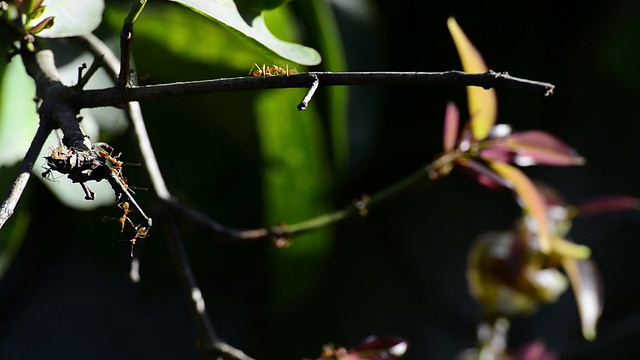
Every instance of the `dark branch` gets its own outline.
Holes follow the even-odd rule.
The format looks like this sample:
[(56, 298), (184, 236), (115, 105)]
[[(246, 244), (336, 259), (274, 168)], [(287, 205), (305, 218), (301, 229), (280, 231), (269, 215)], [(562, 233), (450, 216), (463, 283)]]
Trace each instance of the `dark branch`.
[[(172, 197), (165, 183), (161, 173), (149, 138), (146, 130), (139, 103), (137, 102), (130, 102), (125, 105), (125, 110), (130, 122), (134, 129), (142, 157), (145, 159), (144, 164), (151, 181), (155, 194), (161, 199), (167, 200)], [(118, 69), (120, 69), (120, 63), (117, 57), (106, 44), (93, 34), (88, 34), (81, 37), (75, 38), (96, 57), (101, 57), (105, 65), (105, 69), (114, 80), (118, 75)]]
[(49, 50), (42, 50), (34, 52), (23, 50), (22, 57), (27, 73), (35, 80), (37, 95), (42, 101), (39, 110), (41, 125), (59, 128), (63, 131), (64, 135), (63, 141), (66, 146), (86, 150), (91, 149), (90, 142), (88, 144), (84, 133), (80, 128), (77, 109), (65, 100), (72, 96), (73, 91), (61, 83), (55, 63), (53, 52)]
[(117, 106), (132, 101), (152, 100), (169, 97), (184, 96), (209, 93), (280, 88), (311, 88), (315, 81), (319, 81), (321, 86), (348, 86), (357, 85), (400, 86), (477, 86), (485, 88), (498, 88), (531, 93), (546, 96), (551, 95), (555, 86), (551, 84), (513, 77), (505, 73), (498, 73), (491, 71), (481, 74), (470, 74), (459, 71), (449, 71), (447, 72), (352, 72), (338, 73), (316, 72), (284, 76), (255, 76), (231, 78), (134, 87), (123, 89), (117, 87), (95, 90), (87, 90), (78, 95), (74, 100), (76, 105), (81, 108), (89, 108), (107, 106)]
[(219, 358), (234, 360), (254, 360), (241, 351), (220, 340), (214, 329), (207, 311), (203, 296), (199, 288), (191, 267), (185, 247), (174, 220), (170, 214), (165, 213), (163, 217), (162, 221), (169, 235), (169, 243), (173, 257), (179, 271), (185, 291), (190, 295), (189, 306), (198, 328), (200, 342), (198, 343), (198, 347), (204, 354)]

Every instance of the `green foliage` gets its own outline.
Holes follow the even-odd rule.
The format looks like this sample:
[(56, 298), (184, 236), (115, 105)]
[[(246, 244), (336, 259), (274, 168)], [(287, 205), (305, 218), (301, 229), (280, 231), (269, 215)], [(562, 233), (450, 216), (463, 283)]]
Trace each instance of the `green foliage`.
[(267, 10), (271, 10), (276, 8), (285, 4), (292, 0), (233, 0), (238, 7), (238, 8), (251, 10), (258, 11)]
[[(263, 167), (263, 179), (265, 211), (265, 222), (269, 224), (282, 224), (299, 222), (330, 211), (330, 205), (327, 200), (330, 181), (326, 143), (320, 119), (314, 110), (299, 112), (293, 105), (304, 95), (304, 91), (279, 90), (264, 93), (259, 96), (255, 104)], [(292, 246), (272, 252), (271, 261), (275, 279), (272, 291), (277, 311), (281, 311), (299, 300), (300, 296), (310, 291), (317, 283), (317, 278), (322, 271), (323, 260), (332, 250), (331, 230), (323, 230), (296, 237)]]
[[(241, 39), (247, 40), (264, 51), (275, 56), (304, 65), (317, 65), (321, 60), (319, 53), (313, 49), (297, 44), (283, 41), (275, 37), (269, 30), (265, 23), (263, 15), (250, 16), (249, 23), (245, 20), (232, 0), (225, 0), (213, 2), (202, 0), (171, 0), (190, 8), (199, 13), (216, 21), (232, 33), (239, 35)], [(192, 41), (198, 41), (196, 36)]]
[(15, 57), (7, 64), (2, 77), (2, 83), (0, 87), (0, 146), (3, 150), (0, 154), (0, 166), (11, 166), (23, 158), (35, 133), (39, 122), (35, 107), (34, 97), (35, 93), (35, 86), (33, 81), (25, 72), (20, 57)]
[(102, 14), (104, 10), (104, 0), (48, 0), (44, 11), (41, 16), (43, 18), (54, 17), (54, 25), (49, 28), (43, 30), (37, 34), (39, 37), (50, 38), (55, 38), (77, 36), (89, 33), (96, 29), (102, 21)]

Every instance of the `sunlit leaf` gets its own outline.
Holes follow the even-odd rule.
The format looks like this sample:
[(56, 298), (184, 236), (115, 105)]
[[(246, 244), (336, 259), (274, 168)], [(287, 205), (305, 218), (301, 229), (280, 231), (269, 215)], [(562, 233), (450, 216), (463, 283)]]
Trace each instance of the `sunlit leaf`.
[[(497, 117), (497, 97), (494, 89), (485, 89), (473, 86), (468, 86), (467, 90), (469, 113), (472, 122), (471, 125), (474, 137), (479, 140), (486, 138), (495, 122)], [(488, 69), (482, 57), (461, 29), (454, 18), (450, 17), (447, 22), (448, 27), (458, 51), (464, 71), (468, 73), (486, 73)]]
[(594, 263), (590, 260), (577, 260), (568, 258), (564, 258), (562, 263), (572, 285), (580, 316), (583, 336), (588, 340), (595, 340), (597, 332), (596, 330), (597, 324), (603, 309), (603, 288), (599, 272)]
[[(188, 7), (216, 21), (233, 33), (249, 41), (260, 48), (281, 58), (301, 64), (310, 66), (319, 64), (321, 60), (319, 53), (314, 49), (297, 44), (283, 41), (275, 37), (269, 30), (266, 25), (262, 14), (254, 17), (250, 20), (251, 24), (248, 24), (238, 11), (238, 9), (232, 0), (220, 0), (216, 1), (200, 0), (170, 0)], [(192, 41), (198, 41), (196, 37)]]
[(458, 109), (454, 103), (451, 102), (447, 104), (445, 115), (443, 137), (443, 147), (445, 152), (449, 152), (453, 151), (456, 141), (458, 133), (459, 123), (459, 113)]
[(506, 180), (511, 183), (511, 187), (517, 196), (521, 206), (535, 221), (537, 226), (537, 232), (540, 242), (540, 248), (542, 252), (548, 254), (551, 250), (551, 241), (548, 232), (549, 227), (544, 200), (536, 187), (527, 176), (518, 169), (505, 163), (497, 162), (491, 162), (490, 167)]
[(259, 11), (264, 10), (270, 10), (280, 6), (292, 0), (233, 0), (239, 8), (242, 8)]
[(77, 36), (83, 35), (91, 32), (99, 26), (102, 20), (102, 14), (104, 10), (104, 0), (46, 0), (43, 4), (47, 7), (41, 16), (46, 18), (49, 17), (54, 17), (54, 24), (52, 27), (45, 29), (38, 33), (38, 37), (53, 38)]
[(35, 95), (35, 85), (32, 79), (25, 73), (21, 58), (16, 56), (6, 66), (0, 89), (0, 150), (0, 166), (10, 166), (21, 160), (24, 156), (36, 131), (39, 120), (36, 110), (36, 104), (33, 99)]

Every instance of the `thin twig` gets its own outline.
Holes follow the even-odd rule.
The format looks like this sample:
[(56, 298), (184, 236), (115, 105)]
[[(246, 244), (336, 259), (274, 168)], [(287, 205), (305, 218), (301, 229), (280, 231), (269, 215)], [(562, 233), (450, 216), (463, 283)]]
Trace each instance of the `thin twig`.
[(355, 85), (398, 86), (477, 86), (485, 88), (498, 88), (526, 92), (539, 95), (548, 96), (553, 93), (554, 85), (547, 83), (513, 77), (505, 73), (499, 73), (492, 71), (481, 74), (471, 74), (458, 71), (449, 71), (445, 72), (344, 72), (340, 73), (320, 72), (315, 72), (285, 76), (266, 76), (226, 78), (144, 86), (133, 86), (125, 89), (114, 87), (105, 89), (87, 90), (77, 95), (74, 99), (74, 103), (80, 108), (89, 108), (107, 106), (117, 106), (132, 101), (157, 100), (162, 98), (210, 93), (280, 88), (306, 88), (318, 78), (321, 86), (346, 86)]
[(119, 70), (117, 85), (119, 88), (123, 88), (129, 85), (131, 75), (130, 68), (131, 46), (133, 39), (134, 24), (137, 19), (144, 8), (147, 0), (137, 0), (132, 2), (130, 11), (125, 19), (120, 35), (121, 58)]
[(162, 222), (166, 229), (169, 236), (168, 240), (176, 263), (180, 272), (183, 285), (185, 289), (190, 295), (189, 307), (196, 322), (198, 329), (200, 342), (198, 345), (199, 349), (205, 354), (209, 354), (216, 357), (221, 356), (226, 359), (237, 360), (254, 360), (243, 352), (220, 340), (214, 329), (209, 316), (206, 310), (205, 302), (189, 263), (188, 256), (176, 224), (174, 219), (170, 215), (165, 213), (163, 217)]
[(301, 102), (297, 107), (299, 111), (306, 110), (308, 105), (316, 91), (319, 86), (319, 80), (316, 76), (307, 93)]
[[(184, 244), (173, 218), (165, 214), (162, 223), (166, 226), (173, 255), (186, 290), (190, 297), (189, 305), (200, 334), (201, 343), (200, 348), (203, 353), (232, 360), (254, 360), (240, 350), (233, 347), (218, 338), (206, 309), (205, 302), (193, 273)], [(159, 199), (169, 202), (172, 198), (161, 174), (147, 134), (139, 103), (133, 101), (127, 105), (127, 114), (134, 129), (147, 171), (152, 181), (154, 191)], [(99, 54), (104, 55), (106, 70), (113, 76), (120, 67), (117, 57), (113, 53), (101, 40), (90, 33), (83, 37), (82, 41), (91, 52), (95, 55)]]
[(75, 87), (79, 89), (83, 89), (91, 78), (97, 71), (102, 66), (104, 59), (100, 56), (94, 56), (93, 62), (89, 67), (85, 74), (82, 77), (82, 69), (86, 68), (86, 64), (83, 63), (83, 67), (79, 68), (79, 80)]
[(37, 131), (25, 156), (17, 176), (7, 194), (4, 201), (0, 207), (0, 229), (4, 225), (7, 220), (11, 217), (27, 184), (30, 177), (30, 173), (41, 150), (48, 136), (53, 129), (49, 126), (44, 126), (42, 125), (38, 127)]
[(365, 195), (346, 206), (336, 211), (305, 220), (301, 222), (282, 226), (274, 226), (270, 228), (261, 228), (244, 230), (227, 227), (213, 220), (205, 214), (191, 207), (182, 204), (175, 200), (167, 201), (168, 205), (177, 212), (181, 214), (214, 237), (229, 241), (253, 241), (281, 237), (289, 238), (293, 236), (320, 229), (348, 219), (356, 215), (366, 215), (370, 208), (415, 184), (418, 180), (425, 179), (432, 183), (439, 179), (428, 176), (432, 171), (432, 165), (418, 170), (388, 187), (370, 196)]

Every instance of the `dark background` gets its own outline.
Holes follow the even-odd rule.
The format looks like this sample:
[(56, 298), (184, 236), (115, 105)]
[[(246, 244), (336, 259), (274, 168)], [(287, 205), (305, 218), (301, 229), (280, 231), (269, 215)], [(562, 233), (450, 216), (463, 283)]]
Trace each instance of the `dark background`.
[[(465, 278), (466, 255), (472, 241), (484, 231), (507, 229), (519, 213), (508, 192), (491, 192), (456, 171), (443, 181), (429, 187), (418, 184), (369, 212), (368, 217), (350, 220), (336, 227), (336, 247), (321, 270), (322, 277), (302, 301), (282, 313), (270, 314), (263, 304), (270, 287), (264, 272), (267, 244), (218, 245), (185, 226), (192, 261), (218, 335), (258, 359), (298, 359), (317, 356), (324, 343), (352, 346), (371, 334), (401, 336), (410, 342), (406, 359), (451, 359), (474, 343), (474, 326), (481, 313), (467, 292)], [(637, 98), (639, 92), (640, 3), (620, 0), (565, 6), (552, 2), (462, 2), (374, 1), (375, 17), (364, 21), (337, 10), (350, 70), (441, 71), (461, 68), (445, 22), (452, 14), (482, 54), (490, 69), (557, 85), (550, 98), (499, 91), (499, 120), (518, 129), (542, 129), (562, 138), (588, 160), (579, 168), (528, 168), (526, 173), (554, 187), (572, 204), (606, 193), (639, 196)], [(159, 231), (141, 246), (142, 282), (135, 286), (128, 281), (128, 246), (97, 240), (99, 236), (115, 236), (99, 222), (105, 211), (80, 212), (64, 208), (39, 182), (33, 181), (21, 206), (29, 207), (33, 224), (12, 267), (0, 284), (0, 357), (10, 359), (176, 359), (199, 358), (193, 347), (195, 332), (164, 237)], [(605, 307), (596, 342), (582, 340), (575, 303), (570, 292), (530, 317), (513, 321), (509, 346), (515, 348), (539, 338), (563, 359), (634, 359), (640, 357), (640, 292), (638, 267), (640, 216), (632, 213), (575, 222), (571, 238), (591, 247), (606, 288)], [(376, 192), (428, 163), (441, 149), (442, 119), (446, 102), (454, 99), (464, 111), (465, 93), (463, 88), (373, 87), (351, 89), (350, 118), (352, 161), (347, 184), (337, 192), (334, 201), (340, 207), (361, 194)], [(171, 190), (208, 209), (215, 219), (232, 226), (249, 228), (259, 226), (260, 208), (257, 170), (241, 165), (226, 171), (216, 170), (215, 151), (234, 143), (172, 143), (175, 138), (190, 139), (193, 129), (169, 127), (166, 102), (143, 103), (152, 139)], [(187, 102), (212, 101), (220, 105), (246, 95), (232, 93), (181, 101)], [(251, 159), (250, 150), (230, 150), (240, 164)], [(192, 76), (202, 69), (174, 62), (176, 75), (188, 68)], [(155, 75), (158, 71), (140, 57), (139, 67)], [(134, 154), (125, 136), (116, 146)], [(145, 181), (141, 170), (131, 170), (132, 180)], [(200, 204), (208, 196), (221, 200), (214, 204)]]

